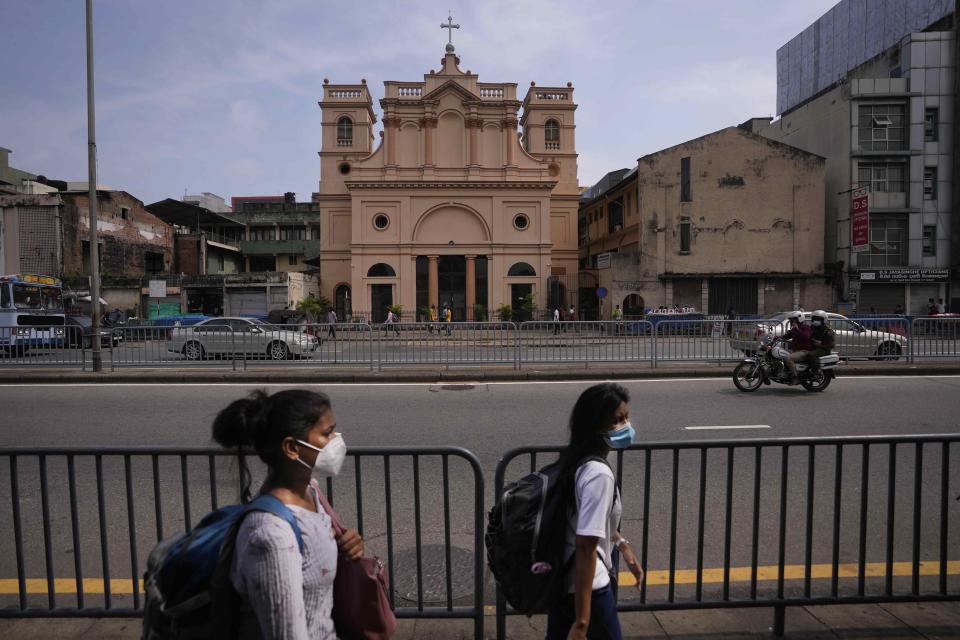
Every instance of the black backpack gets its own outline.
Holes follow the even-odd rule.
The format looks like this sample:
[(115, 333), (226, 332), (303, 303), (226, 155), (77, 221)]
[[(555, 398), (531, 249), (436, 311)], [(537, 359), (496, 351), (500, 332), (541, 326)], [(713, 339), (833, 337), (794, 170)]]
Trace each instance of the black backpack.
[[(563, 593), (565, 575), (572, 565), (574, 556), (565, 557), (566, 535), (569, 524), (568, 520), (574, 503), (573, 477), (564, 479), (559, 460), (504, 486), (502, 493), (489, 513), (485, 537), (488, 565), (505, 598), (514, 610), (528, 616), (547, 612), (556, 597)], [(590, 457), (579, 463), (595, 460), (608, 464), (604, 458)]]

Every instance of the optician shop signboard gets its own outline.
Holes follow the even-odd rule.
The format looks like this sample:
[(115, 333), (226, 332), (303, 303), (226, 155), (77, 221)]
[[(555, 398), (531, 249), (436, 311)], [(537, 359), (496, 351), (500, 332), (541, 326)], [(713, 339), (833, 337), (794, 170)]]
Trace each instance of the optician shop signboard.
[(869, 196), (867, 188), (859, 188), (852, 191), (851, 198), (851, 243), (853, 251), (861, 251), (869, 249)]
[(920, 283), (943, 282), (949, 281), (949, 269), (943, 268), (892, 268), (884, 269), (860, 271), (860, 282), (891, 283)]

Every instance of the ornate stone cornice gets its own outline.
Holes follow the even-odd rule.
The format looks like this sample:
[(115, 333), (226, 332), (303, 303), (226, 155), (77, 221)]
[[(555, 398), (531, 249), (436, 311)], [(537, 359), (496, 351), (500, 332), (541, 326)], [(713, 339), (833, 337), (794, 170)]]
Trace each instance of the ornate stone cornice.
[(352, 181), (345, 181), (345, 186), (349, 189), (396, 189), (400, 190), (419, 189), (454, 189), (458, 190), (469, 189), (485, 190), (498, 189), (548, 189), (552, 190), (556, 185), (556, 181), (538, 182), (478, 182), (456, 181), (365, 181), (356, 180)]

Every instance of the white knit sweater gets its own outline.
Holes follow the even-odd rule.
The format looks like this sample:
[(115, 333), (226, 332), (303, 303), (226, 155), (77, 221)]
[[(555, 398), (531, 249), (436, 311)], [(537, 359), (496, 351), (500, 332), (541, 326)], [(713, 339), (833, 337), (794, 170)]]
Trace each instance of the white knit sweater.
[[(287, 522), (272, 514), (261, 512), (249, 513), (239, 529), (230, 577), (248, 612), (252, 610), (254, 616), (245, 615), (240, 638), (262, 638), (270, 640), (326, 640), (337, 639), (332, 619), (333, 587), (337, 564), (338, 550), (330, 518), (317, 501), (317, 513), (287, 504), (299, 523), (305, 549), (301, 555), (294, 532)], [(317, 492), (320, 488), (312, 481), (310, 490)]]

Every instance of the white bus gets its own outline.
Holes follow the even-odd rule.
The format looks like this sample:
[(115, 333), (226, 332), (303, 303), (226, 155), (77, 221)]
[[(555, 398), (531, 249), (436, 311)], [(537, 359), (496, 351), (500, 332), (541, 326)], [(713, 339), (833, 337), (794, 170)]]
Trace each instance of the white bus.
[(32, 347), (54, 347), (62, 344), (64, 336), (64, 312), (61, 281), (55, 277), (30, 274), (0, 275), (0, 354), (22, 354)]

